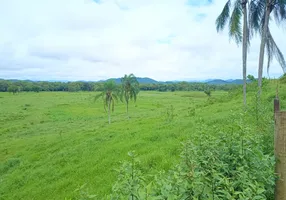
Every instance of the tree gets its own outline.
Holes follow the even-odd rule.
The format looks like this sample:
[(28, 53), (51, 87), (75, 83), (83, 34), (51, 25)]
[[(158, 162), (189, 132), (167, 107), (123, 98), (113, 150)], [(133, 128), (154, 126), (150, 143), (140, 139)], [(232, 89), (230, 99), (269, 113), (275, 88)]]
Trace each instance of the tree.
[(118, 99), (118, 88), (114, 81), (108, 81), (104, 83), (103, 90), (101, 93), (95, 96), (95, 100), (96, 100), (101, 97), (102, 97), (104, 105), (105, 112), (107, 107), (108, 116), (108, 120), (109, 124), (111, 123), (111, 110), (112, 112), (114, 111), (115, 101), (116, 100)]
[(263, 66), (264, 62), (265, 46), (268, 57), (267, 70), (269, 71), (270, 64), (274, 56), (275, 56), (282, 68), (284, 73), (286, 73), (286, 63), (284, 57), (282, 53), (275, 42), (271, 34), (269, 27), (269, 23), (271, 19), (271, 14), (272, 12), (277, 23), (277, 24), (281, 24), (282, 21), (286, 20), (286, 0), (253, 0), (250, 4), (250, 24), (252, 32), (251, 33), (253, 34), (257, 32), (261, 35), (260, 51), (259, 55), (258, 74), (258, 89), (259, 87), (258, 93), (260, 96), (262, 88), (262, 84)]
[(279, 78), (279, 79), (281, 83), (286, 83), (286, 73)]
[(40, 86), (36, 85), (35, 84), (32, 88), (32, 91), (37, 92), (37, 93), (41, 91), (41, 90)]
[(247, 77), (247, 79), (251, 81), (252, 82), (254, 82), (256, 80), (254, 76), (249, 74)]
[(71, 92), (75, 92), (80, 91), (81, 87), (79, 82), (69, 82), (68, 85), (68, 91)]
[(122, 102), (124, 98), (124, 100), (126, 104), (126, 111), (128, 119), (129, 119), (128, 108), (129, 110), (129, 102), (130, 100), (134, 100), (134, 102), (135, 102), (137, 98), (137, 94), (138, 94), (140, 90), (139, 89), (139, 83), (136, 78), (133, 74), (129, 74), (131, 75), (125, 75), (125, 76), (121, 78), (121, 83), (122, 85), (120, 98)]
[(211, 95), (211, 91), (208, 87), (208, 89), (204, 90), (204, 92), (209, 98)]
[[(223, 9), (221, 13), (216, 20), (216, 28), (218, 32), (223, 30), (228, 21), (229, 23), (229, 34), (230, 38), (234, 38), (236, 43), (238, 44), (243, 43), (242, 45), (243, 75), (243, 97), (244, 105), (246, 105), (246, 86), (247, 82), (246, 78), (247, 60), (247, 48), (249, 40), (248, 31), (249, 33), (247, 15), (247, 6), (248, 0), (228, 0)], [(241, 17), (243, 14), (243, 28), (242, 30), (241, 23)], [(233, 8), (231, 15), (230, 14), (230, 10), (232, 6)]]
[(20, 91), (20, 88), (17, 86), (13, 84), (14, 85), (10, 85), (8, 88), (8, 92), (10, 92), (14, 94), (15, 94)]
[(4, 80), (0, 80), (0, 92), (4, 92), (8, 91), (9, 83), (8, 81)]

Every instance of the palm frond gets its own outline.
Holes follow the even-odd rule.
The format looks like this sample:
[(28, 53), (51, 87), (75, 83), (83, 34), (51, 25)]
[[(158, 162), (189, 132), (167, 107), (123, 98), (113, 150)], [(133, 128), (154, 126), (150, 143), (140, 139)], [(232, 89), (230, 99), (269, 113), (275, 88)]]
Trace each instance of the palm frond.
[(247, 40), (247, 50), (249, 50), (249, 48), (251, 44), (250, 40), (251, 42), (251, 38), (249, 24), (247, 24), (247, 31), (246, 29), (247, 35), (246, 34)]
[(112, 93), (112, 99), (116, 100), (117, 102), (118, 100), (118, 94), (114, 93)]
[(223, 9), (221, 13), (216, 20), (216, 28), (217, 32), (222, 31), (224, 28), (229, 19), (230, 14), (231, 0), (228, 0)]
[(270, 65), (273, 59), (273, 56), (272, 51), (273, 47), (269, 41), (271, 40), (266, 40), (265, 46), (266, 44), (267, 59), (267, 72), (269, 76), (269, 71)]
[(265, 0), (251, 0), (249, 4), (249, 25), (250, 35), (251, 39), (258, 31), (261, 35), (261, 32), (266, 12), (266, 5)]
[(99, 93), (101, 94), (97, 94), (94, 98), (94, 103), (96, 101), (101, 97), (103, 97), (103, 93)]
[(280, 25), (282, 21), (285, 21), (286, 17), (286, 0), (275, 0), (273, 7), (273, 11), (275, 22), (276, 20), (277, 25)]
[(268, 35), (266, 45), (268, 55), (268, 59), (271, 58), (269, 62), (268, 61), (267, 70), (269, 74), (270, 63), (272, 59), (272, 58), (274, 55), (276, 59), (280, 65), (284, 73), (286, 73), (286, 64), (285, 59), (283, 54), (279, 48), (274, 40), (272, 35), (269, 29), (268, 27), (267, 37)]
[(121, 99), (125, 98), (125, 102), (128, 102), (129, 100), (134, 98), (134, 94), (139, 92), (139, 83), (136, 78), (134, 74), (129, 74), (128, 76), (126, 75), (121, 79), (122, 87), (121, 86), (121, 91), (120, 95)]
[(238, 44), (242, 42), (242, 34), (241, 19), (242, 13), (241, 0), (236, 0), (232, 14), (229, 21), (229, 34), (230, 38), (234, 38), (236, 43)]
[(115, 102), (113, 98), (111, 100), (112, 112), (114, 111)]
[(107, 98), (104, 102), (104, 109), (106, 113), (107, 111), (107, 109), (106, 109), (108, 106), (108, 101)]
[(132, 91), (134, 102), (136, 102), (137, 98), (137, 94), (136, 90), (134, 90)]

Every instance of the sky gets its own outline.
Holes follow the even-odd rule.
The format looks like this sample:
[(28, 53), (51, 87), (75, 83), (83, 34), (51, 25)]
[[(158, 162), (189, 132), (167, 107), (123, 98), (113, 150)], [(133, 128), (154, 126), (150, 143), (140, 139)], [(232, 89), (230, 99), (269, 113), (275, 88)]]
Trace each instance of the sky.
[[(122, 76), (132, 73), (139, 77), (149, 77), (160, 81), (175, 80), (200, 80), (216, 78), (227, 79), (242, 78), (241, 48), (228, 38), (228, 29), (221, 33), (216, 33), (215, 20), (227, 0), (89, 0), (0, 0), (0, 78), (11, 79), (52, 80), (89, 80), (93, 81)], [(257, 77), (259, 49), (260, 42), (258, 37), (252, 40), (248, 56), (248, 67), (247, 74), (251, 74)], [(286, 55), (286, 46), (285, 27), (277, 26), (273, 20), (270, 26), (274, 37), (282, 52)], [(271, 78), (276, 78), (284, 74), (281, 68), (275, 60), (271, 66), (269, 74)], [(268, 76), (265, 66), (263, 76)]]

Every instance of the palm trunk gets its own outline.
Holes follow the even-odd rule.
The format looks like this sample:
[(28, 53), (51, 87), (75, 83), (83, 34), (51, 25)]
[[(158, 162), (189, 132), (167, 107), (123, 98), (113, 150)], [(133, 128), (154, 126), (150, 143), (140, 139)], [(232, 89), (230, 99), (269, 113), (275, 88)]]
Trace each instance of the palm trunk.
[(109, 99), (108, 101), (108, 121), (110, 125), (111, 123), (110, 109), (111, 101)]
[(269, 23), (270, 15), (270, 5), (269, 0), (267, 0), (266, 13), (262, 35), (261, 39), (260, 50), (259, 58), (258, 75), (258, 95), (259, 99), (262, 91), (262, 83), (263, 67), (264, 57), (265, 47), (267, 36), (267, 32)]
[(128, 113), (129, 107), (129, 103), (127, 99), (126, 103), (126, 107), (127, 117), (129, 120), (129, 111)]
[(247, 60), (247, 49), (248, 35), (247, 18), (247, 10), (246, 6), (247, 4), (247, 0), (242, 0), (243, 12), (244, 17), (243, 28), (243, 46), (242, 50), (243, 64), (243, 102), (245, 107), (247, 103), (246, 100), (246, 78)]

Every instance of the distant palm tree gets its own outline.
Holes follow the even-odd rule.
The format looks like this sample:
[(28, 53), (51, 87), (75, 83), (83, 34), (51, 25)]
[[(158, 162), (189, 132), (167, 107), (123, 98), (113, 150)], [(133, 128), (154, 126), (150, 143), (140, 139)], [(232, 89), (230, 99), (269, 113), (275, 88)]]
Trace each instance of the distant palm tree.
[[(247, 60), (247, 49), (249, 40), (248, 29), (247, 10), (247, 6), (248, 0), (228, 0), (223, 9), (221, 13), (216, 20), (216, 28), (218, 32), (223, 30), (228, 21), (229, 27), (229, 34), (230, 38), (234, 38), (235, 42), (239, 45), (242, 41), (242, 45), (243, 75), (243, 97), (244, 105), (246, 105), (246, 86), (247, 82), (246, 78)], [(243, 29), (241, 26), (241, 18), (243, 14)], [(232, 11), (230, 15), (230, 12), (230, 11), (232, 7)]]
[(96, 100), (101, 97), (102, 97), (104, 105), (105, 112), (107, 107), (108, 116), (108, 120), (109, 124), (111, 123), (111, 110), (112, 112), (114, 111), (115, 101), (116, 100), (118, 99), (118, 88), (115, 82), (111, 80), (106, 82), (105, 82), (103, 86), (103, 91), (99, 94), (95, 96), (95, 100)]
[(129, 117), (129, 113), (128, 115), (129, 107), (129, 101), (132, 100), (136, 101), (137, 97), (137, 93), (138, 94), (140, 90), (139, 89), (139, 83), (133, 73), (129, 75), (125, 75), (125, 76), (121, 78), (121, 83), (122, 85), (120, 98), (122, 102), (124, 100), (126, 104), (126, 110), (128, 119)]
[(274, 55), (282, 68), (284, 73), (286, 73), (286, 63), (284, 57), (282, 53), (275, 42), (271, 34), (269, 27), (269, 23), (271, 19), (271, 14), (272, 12), (275, 20), (276, 20), (277, 24), (281, 24), (281, 22), (286, 20), (286, 0), (252, 0), (250, 3), (250, 15), (249, 19), (250, 23), (249, 24), (252, 30), (251, 34), (258, 32), (261, 36), (260, 52), (259, 56), (258, 73), (258, 80), (259, 94), (261, 93), (262, 87), (263, 64), (264, 60), (265, 46), (268, 56), (267, 70), (269, 71), (270, 64)]

